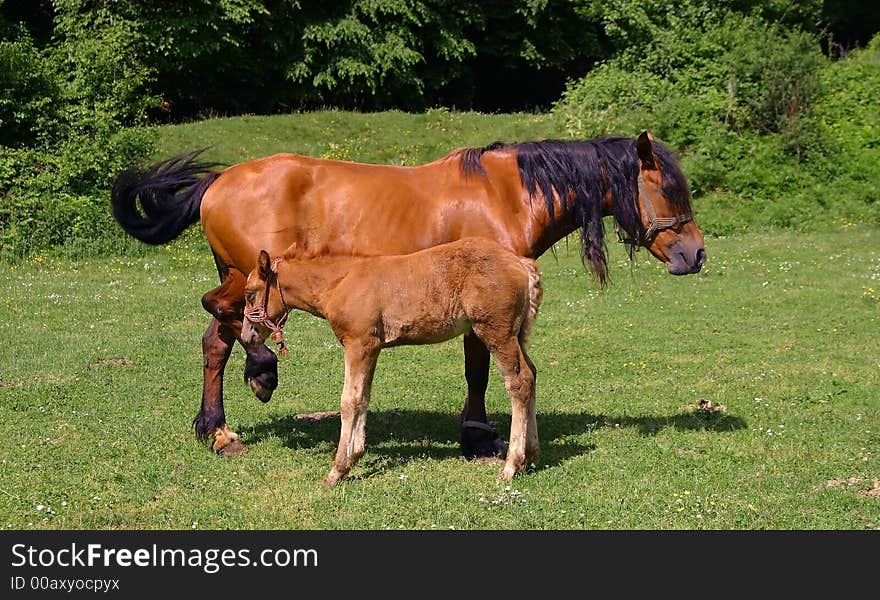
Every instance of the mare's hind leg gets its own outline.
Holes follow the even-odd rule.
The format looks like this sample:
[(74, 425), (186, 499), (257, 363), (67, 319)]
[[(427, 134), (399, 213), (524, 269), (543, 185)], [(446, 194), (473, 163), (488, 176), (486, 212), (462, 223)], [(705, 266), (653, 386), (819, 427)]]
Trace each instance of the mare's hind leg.
[(490, 355), (485, 345), (472, 331), (464, 336), (465, 366), (465, 375), (468, 387), (467, 396), (460, 420), (460, 445), (463, 455), (469, 460), (479, 458), (504, 457), (507, 449), (505, 443), (488, 423), (485, 405), (485, 395), (488, 383), (490, 360)]

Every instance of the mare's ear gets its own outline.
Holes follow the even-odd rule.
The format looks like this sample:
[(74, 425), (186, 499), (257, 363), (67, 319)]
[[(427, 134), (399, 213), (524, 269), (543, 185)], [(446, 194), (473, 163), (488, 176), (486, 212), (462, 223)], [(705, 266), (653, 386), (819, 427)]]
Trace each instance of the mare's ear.
[(647, 129), (640, 134), (636, 141), (637, 153), (643, 169), (656, 169), (657, 167), (652, 145), (653, 137)]
[(260, 255), (258, 261), (258, 265), (260, 277), (265, 280), (270, 278), (271, 274), (271, 260), (269, 254), (265, 250), (261, 250)]

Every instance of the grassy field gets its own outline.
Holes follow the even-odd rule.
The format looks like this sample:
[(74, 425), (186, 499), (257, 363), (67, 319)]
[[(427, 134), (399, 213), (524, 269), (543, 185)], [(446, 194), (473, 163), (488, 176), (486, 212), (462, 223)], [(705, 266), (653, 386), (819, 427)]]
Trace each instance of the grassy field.
[[(675, 279), (643, 252), (631, 266), (620, 247), (611, 247), (612, 284), (604, 292), (582, 269), (574, 242), (541, 259), (546, 295), (532, 338), (531, 354), (538, 367), (538, 421), (543, 453), (534, 468), (509, 485), (498, 479), (499, 465), (466, 462), (459, 453), (457, 421), (465, 391), (461, 342), (385, 351), (380, 359), (367, 428), (367, 453), (349, 479), (330, 491), (321, 487), (338, 437), (338, 419), (311, 422), (295, 419), (295, 414), (336, 410), (343, 379), (342, 353), (324, 321), (294, 313), (286, 330), (291, 353), (280, 365), (281, 384), (270, 405), (260, 404), (242, 381), (243, 351), (235, 349), (226, 374), (226, 415), (250, 450), (243, 458), (218, 458), (195, 440), (190, 427), (201, 397), (201, 336), (210, 319), (200, 306), (200, 295), (217, 284), (213, 261), (197, 227), (169, 247), (135, 249), (126, 241), (123, 257), (86, 259), (65, 250), (5, 267), (0, 287), (0, 434), (0, 527), (13, 529), (398, 528), (444, 529), (703, 528), (728, 529), (775, 528), (880, 529), (880, 402), (880, 346), (876, 341), (880, 316), (880, 229), (846, 224), (822, 233), (766, 233), (707, 239), (709, 262), (701, 275)], [(421, 115), (330, 113), (224, 119), (161, 128), (157, 158), (210, 144), (209, 158), (229, 163), (281, 151), (371, 162), (414, 164), (434, 159), (457, 147), (560, 136), (552, 119), (544, 115), (484, 115), (436, 110)], [(497, 372), (492, 371), (487, 404), (503, 435), (509, 432), (509, 403)], [(713, 403), (714, 412), (696, 410), (701, 399)]]
[[(669, 528), (683, 529), (880, 528), (880, 403), (880, 344), (880, 230), (855, 226), (816, 234), (773, 233), (706, 240), (710, 260), (701, 275), (675, 279), (643, 252), (631, 267), (620, 248), (611, 248), (612, 283), (605, 292), (583, 273), (574, 243), (542, 258), (546, 297), (532, 338), (531, 353), (538, 367), (538, 423), (543, 453), (534, 468), (508, 485), (497, 478), (500, 466), (464, 461), (457, 447), (457, 418), (464, 392), (461, 342), (386, 351), (380, 359), (367, 426), (367, 453), (349, 479), (330, 491), (321, 487), (338, 435), (338, 420), (296, 421), (295, 414), (337, 409), (343, 374), (341, 351), (325, 322), (303, 314), (293, 314), (287, 332), (292, 354), (280, 364), (281, 385), (268, 406), (254, 399), (242, 380), (243, 352), (237, 347), (227, 371), (226, 403), (228, 419), (250, 450), (235, 460), (216, 457), (194, 439), (189, 425), (198, 408), (201, 385), (200, 337), (209, 320), (198, 299), (216, 280), (209, 252), (198, 234), (139, 258), (100, 259), (78, 262), (49, 257), (6, 268), (1, 284), (0, 421), (5, 442), (0, 450), (0, 526), (13, 529), (368, 528), (474, 529)], [(510, 406), (494, 367), (487, 406), (506, 436)], [(709, 413), (695, 408), (703, 398), (719, 409)]]

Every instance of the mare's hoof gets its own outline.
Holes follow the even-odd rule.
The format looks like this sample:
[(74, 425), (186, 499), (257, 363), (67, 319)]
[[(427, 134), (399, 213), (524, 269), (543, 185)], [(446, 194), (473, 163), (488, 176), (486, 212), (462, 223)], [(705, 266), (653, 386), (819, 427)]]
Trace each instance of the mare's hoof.
[(258, 378), (251, 378), (247, 380), (249, 386), (258, 399), (265, 403), (269, 402), (271, 400), (274, 390), (262, 385), (258, 380)]
[(460, 446), (463, 454), (467, 460), (506, 458), (508, 444), (498, 434), (493, 423), (489, 424), (475, 421), (464, 421), (461, 425), (461, 431)]
[(236, 439), (219, 448), (215, 448), (216, 453), (227, 457), (243, 455), (247, 452), (247, 448), (237, 439)]

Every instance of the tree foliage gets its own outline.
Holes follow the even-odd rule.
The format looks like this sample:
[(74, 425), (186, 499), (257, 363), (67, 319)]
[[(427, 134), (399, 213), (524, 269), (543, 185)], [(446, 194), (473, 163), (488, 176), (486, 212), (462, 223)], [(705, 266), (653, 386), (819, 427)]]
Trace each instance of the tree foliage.
[[(461, 107), (517, 107), (549, 103), (557, 97), (567, 76), (583, 74), (606, 53), (598, 41), (598, 28), (573, 0), (490, 0), (476, 3), (465, 0), (342, 0), (336, 3), (311, 0), (146, 0), (35, 0), (31, 13), (10, 0), (0, 8), (8, 19), (16, 19), (43, 36), (47, 13), (51, 15), (50, 46), (64, 55), (69, 72), (78, 79), (79, 89), (92, 88), (104, 97), (114, 96), (137, 112), (143, 108), (142, 98), (131, 97), (132, 84), (140, 82), (142, 94), (163, 97), (165, 110), (179, 118), (207, 112), (235, 113), (260, 112), (329, 106), (368, 109), (396, 108), (417, 109), (443, 104)], [(114, 59), (118, 77), (107, 79), (100, 71)], [(538, 85), (521, 86), (522, 77), (535, 78)], [(113, 95), (100, 88), (110, 82), (118, 86)]]
[[(566, 130), (579, 138), (615, 132), (633, 134), (647, 127), (681, 152), (696, 197), (724, 194), (758, 201), (783, 192), (798, 193), (815, 178), (847, 177), (848, 188), (861, 190), (851, 204), (875, 197), (855, 176), (845, 174), (834, 157), (856, 148), (840, 131), (863, 135), (866, 129), (840, 124), (853, 109), (841, 99), (874, 107), (869, 98), (845, 96), (834, 86), (873, 90), (871, 51), (853, 51), (880, 28), (875, 13), (852, 0), (445, 0), (69, 0), (0, 0), (0, 255), (9, 256), (40, 246), (96, 239), (102, 224), (114, 231), (103, 205), (109, 183), (118, 171), (150, 153), (152, 133), (141, 125), (219, 114), (265, 113), (330, 107), (371, 110), (391, 108), (417, 110), (438, 106), (495, 111), (552, 106)], [(779, 209), (767, 221), (783, 225), (810, 220), (810, 213)], [(831, 63), (819, 49), (836, 58), (852, 54), (855, 59)], [(874, 157), (875, 146), (859, 146), (862, 157)], [(859, 113), (863, 123), (872, 123), (869, 110)]]

